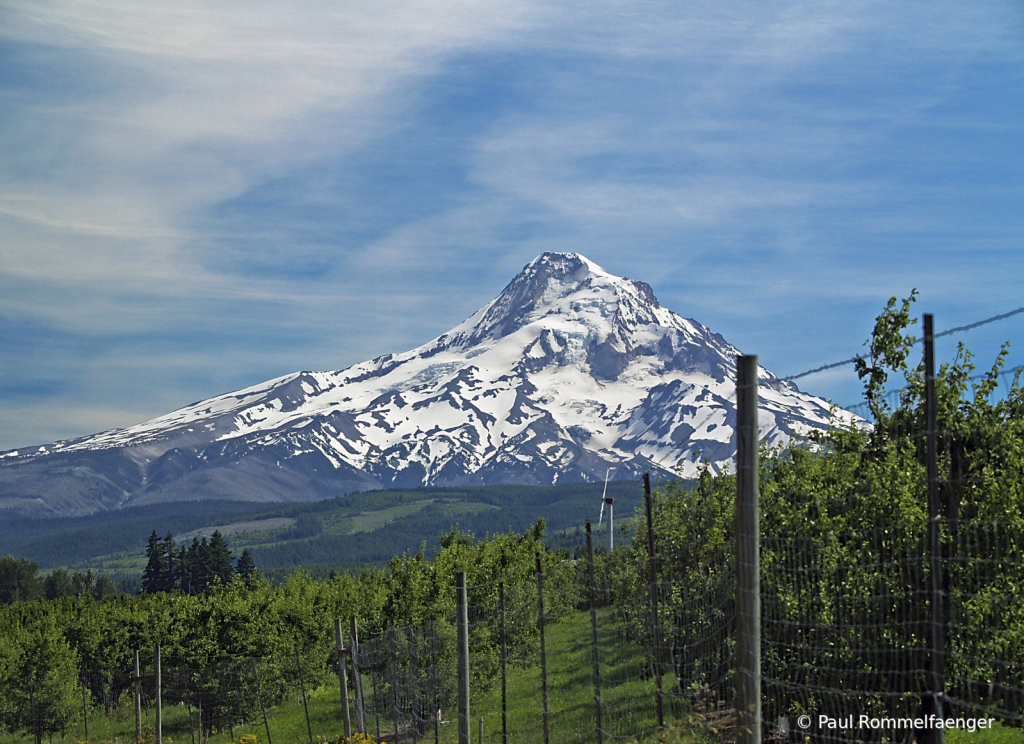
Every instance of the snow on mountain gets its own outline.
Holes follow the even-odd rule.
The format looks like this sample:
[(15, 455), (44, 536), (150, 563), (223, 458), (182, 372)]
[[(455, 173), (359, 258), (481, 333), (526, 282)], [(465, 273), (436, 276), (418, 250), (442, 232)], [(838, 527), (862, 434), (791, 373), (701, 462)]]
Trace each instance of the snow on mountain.
[[(136, 426), (0, 455), (0, 508), (82, 513), (119, 505), (191, 498), (243, 498), (255, 500), (305, 500), (376, 487), (505, 483), (546, 484), (602, 478), (611, 466), (619, 478), (680, 464), (683, 475), (694, 475), (701, 457), (726, 468), (733, 455), (735, 357), (740, 353), (719, 335), (660, 306), (648, 284), (614, 276), (579, 254), (548, 252), (527, 265), (494, 301), (448, 332), (409, 352), (386, 355), (339, 371), (297, 373), (193, 404)], [(760, 370), (760, 435), (774, 445), (828, 422), (829, 405)]]

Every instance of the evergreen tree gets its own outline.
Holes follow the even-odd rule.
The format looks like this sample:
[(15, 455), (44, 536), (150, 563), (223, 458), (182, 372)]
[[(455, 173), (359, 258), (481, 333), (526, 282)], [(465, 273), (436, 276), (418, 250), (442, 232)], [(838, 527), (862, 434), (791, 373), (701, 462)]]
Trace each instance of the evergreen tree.
[(177, 579), (175, 542), (172, 533), (168, 532), (162, 541), (161, 548), (164, 563), (161, 578), (161, 591), (170, 592), (177, 588)]
[(223, 536), (219, 530), (215, 530), (208, 545), (208, 554), (210, 577), (210, 583), (217, 578), (224, 584), (229, 583), (234, 574), (234, 569), (232, 565), (232, 555)]
[(195, 559), (193, 563), (193, 594), (198, 594), (204, 591), (213, 581), (214, 576), (213, 567), (213, 560), (211, 552), (211, 547), (208, 538), (203, 536), (197, 546)]
[(201, 579), (202, 570), (200, 565), (200, 542), (198, 537), (194, 537), (190, 545), (181, 547), (178, 553), (178, 580), (179, 588), (187, 594), (192, 595), (198, 593), (202, 590)]
[(245, 549), (237, 562), (236, 573), (244, 580), (245, 584), (251, 588), (256, 575), (256, 567), (249, 550)]
[(148, 593), (155, 593), (159, 591), (165, 591), (165, 555), (158, 535), (155, 528), (148, 537), (146, 550), (147, 564), (143, 572), (142, 582), (143, 592)]

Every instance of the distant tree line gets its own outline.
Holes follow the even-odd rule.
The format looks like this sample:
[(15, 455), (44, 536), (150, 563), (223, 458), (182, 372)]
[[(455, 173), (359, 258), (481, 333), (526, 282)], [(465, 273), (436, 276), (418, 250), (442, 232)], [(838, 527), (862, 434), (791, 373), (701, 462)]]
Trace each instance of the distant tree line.
[(0, 604), (10, 604), (14, 602), (44, 599), (52, 600), (70, 596), (90, 595), (95, 599), (100, 600), (117, 594), (116, 586), (111, 578), (92, 569), (82, 572), (70, 572), (65, 568), (58, 569), (43, 577), (39, 575), (38, 564), (33, 561), (8, 555), (0, 559)]
[(173, 535), (169, 531), (162, 540), (154, 528), (148, 539), (146, 551), (147, 563), (142, 576), (142, 590), (146, 593), (181, 591), (186, 594), (193, 595), (201, 593), (214, 584), (229, 584), (237, 573), (249, 585), (255, 576), (256, 569), (249, 551), (244, 550), (235, 567), (230, 549), (220, 530), (215, 530), (210, 538), (193, 538), (191, 544), (177, 547)]

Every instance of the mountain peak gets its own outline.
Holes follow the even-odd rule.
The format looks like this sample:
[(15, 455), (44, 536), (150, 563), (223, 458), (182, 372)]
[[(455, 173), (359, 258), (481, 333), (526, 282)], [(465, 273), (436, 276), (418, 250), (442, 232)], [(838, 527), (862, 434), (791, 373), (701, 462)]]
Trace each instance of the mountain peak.
[[(632, 477), (653, 468), (671, 469), (678, 463), (687, 477), (696, 474), (698, 456), (726, 468), (733, 454), (734, 376), (737, 350), (716, 333), (661, 306), (648, 284), (615, 276), (578, 253), (545, 253), (528, 263), (493, 301), (455, 328), (418, 348), (369, 360), (338, 371), (298, 373), (202, 401), (136, 426), (0, 457), (0, 508), (78, 513), (125, 505), (200, 498), (235, 498), (270, 501), (323, 498), (347, 491), (377, 488), (502, 483), (546, 484), (599, 479), (613, 466), (618, 477)], [(762, 441), (780, 445), (799, 432), (829, 425), (829, 405), (762, 370), (759, 414)]]
[(553, 315), (576, 321), (592, 335), (599, 336), (602, 342), (614, 329), (615, 323), (649, 324), (667, 320), (670, 313), (663, 311), (650, 286), (644, 283), (615, 276), (581, 254), (547, 252), (534, 259), (507, 285), (497, 298), (443, 338), (464, 348), (478, 344), (487, 339), (497, 340), (508, 336), (546, 316)]

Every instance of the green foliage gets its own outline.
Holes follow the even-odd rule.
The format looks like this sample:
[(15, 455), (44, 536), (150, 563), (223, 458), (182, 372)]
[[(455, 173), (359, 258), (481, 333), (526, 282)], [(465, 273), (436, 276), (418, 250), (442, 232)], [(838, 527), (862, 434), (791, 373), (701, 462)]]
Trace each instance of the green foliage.
[(884, 399), (884, 387), (890, 371), (898, 371), (906, 369), (906, 361), (915, 338), (902, 332), (910, 323), (910, 308), (917, 295), (916, 288), (908, 298), (904, 299), (897, 310), (897, 297), (890, 298), (885, 309), (877, 319), (869, 345), (869, 359), (859, 358), (855, 361), (855, 368), (859, 378), (865, 381), (865, 398), (876, 420), (884, 419), (887, 409)]
[[(881, 712), (928, 688), (931, 634), (924, 367), (907, 364), (914, 338), (906, 333), (913, 296), (899, 303), (894, 297), (876, 321), (869, 358), (856, 363), (874, 421), (868, 426), (835, 426), (783, 451), (762, 450), (760, 479), (761, 581), (764, 634), (772, 640), (763, 647), (762, 667), (768, 677), (800, 678), (804, 697), (773, 693), (764, 713), (769, 719), (826, 704), (805, 690), (869, 690), (878, 696), (839, 697), (827, 704)], [(1017, 601), (1024, 579), (1019, 547), (1024, 528), (1024, 396), (1017, 377), (1005, 398), (993, 401), (1006, 349), (978, 381), (970, 353), (961, 347), (954, 361), (941, 366), (935, 380), (944, 577), (949, 599), (943, 609), (951, 628), (947, 642), (951, 696), (1007, 711), (1021, 708), (1011, 689), (1024, 687), (1024, 677), (1007, 675), (1024, 667), (1024, 615)], [(706, 468), (693, 490), (670, 485), (655, 496), (655, 528), (664, 603), (662, 624), (669, 644), (684, 649), (695, 629), (705, 626), (712, 635), (711, 650), (680, 663), (689, 669), (711, 669), (718, 655), (719, 669), (707, 679), (722, 678), (731, 640), (732, 589), (716, 589), (734, 575), (734, 477), (713, 477)], [(613, 564), (606, 565), (620, 606), (646, 592), (646, 541), (638, 540)], [(892, 374), (902, 375), (905, 383), (898, 406), (890, 411), (882, 388)], [(722, 603), (690, 613), (691, 599), (702, 594), (722, 597)], [(996, 680), (996, 685), (972, 686), (967, 680)]]
[(57, 599), (72, 594), (72, 584), (70, 572), (67, 569), (61, 568), (50, 573), (44, 580), (44, 593), (46, 599)]
[[(581, 487), (564, 498), (544, 489), (450, 489), (362, 494), (262, 513), (296, 520), (277, 534), (291, 534), (290, 541), (249, 542), (232, 571), (230, 551), (221, 533), (182, 546), (152, 530), (147, 546), (142, 596), (112, 596), (112, 581), (97, 573), (56, 570), (41, 581), (34, 561), (7, 556), (0, 565), (0, 656), (0, 724), (13, 730), (27, 727), (26, 709), (39, 701), (45, 731), (61, 732), (82, 696), (77, 680), (84, 671), (87, 701), (120, 700), (132, 690), (131, 667), (135, 649), (150, 669), (157, 644), (166, 659), (190, 668), (190, 692), (203, 701), (204, 722), (230, 704), (222, 680), (237, 679), (236, 689), (248, 696), (254, 668), (267, 706), (297, 698), (299, 668), (309, 689), (326, 681), (334, 668), (333, 620), (355, 618), (374, 633), (406, 633), (404, 627), (427, 628), (439, 651), (430, 661), (451, 672), (455, 575), (466, 572), (470, 606), (477, 619), (496, 618), (503, 591), (513, 669), (524, 669), (537, 654), (536, 567), (539, 557), (544, 584), (545, 616), (555, 633), (586, 635), (587, 624), (575, 610), (586, 607), (587, 565), (545, 548), (547, 522), (512, 523), (507, 501), (517, 497), (519, 511), (545, 511), (559, 530), (576, 524), (592, 508), (597, 490)], [(927, 669), (929, 606), (919, 599), (928, 583), (923, 367), (909, 365), (911, 296), (900, 303), (894, 297), (877, 320), (868, 358), (857, 364), (874, 421), (861, 427), (836, 426), (784, 451), (762, 451), (760, 476), (763, 614), (791, 635), (765, 646), (763, 668), (769, 673), (800, 667), (804, 688), (919, 693), (911, 676), (892, 675), (892, 689), (882, 689), (879, 657), (904, 669)], [(1024, 396), (1016, 378), (1005, 398), (993, 400), (1005, 353), (976, 381), (971, 355), (962, 348), (953, 362), (940, 367), (936, 382), (945, 545), (950, 553), (961, 543), (974, 551), (951, 563), (948, 579), (952, 694), (978, 698), (977, 690), (956, 689), (957, 680), (1004, 680), (1024, 667), (1024, 610), (1017, 600), (1024, 586), (1020, 559), (1009, 572), (989, 556), (1018, 555), (1024, 528)], [(735, 478), (705, 469), (696, 483), (668, 483), (655, 493), (654, 522), (663, 642), (678, 651), (676, 672), (700, 687), (730, 678), (732, 644)], [(634, 623), (628, 636), (641, 644), (649, 629), (645, 599), (649, 590), (646, 530), (612, 554), (595, 553), (598, 600)], [(274, 586), (262, 570), (266, 556), (278, 566), (312, 557), (326, 564), (360, 555), (381, 556), (382, 565), (317, 581), (300, 571)], [(486, 694), (498, 669), (499, 630), (495, 622), (474, 622), (471, 638), (473, 687)], [(767, 716), (785, 715), (819, 701), (779, 695), (764, 708)], [(888, 408), (883, 388), (893, 374), (906, 381), (898, 407)], [(484, 541), (452, 524), (454, 512), (488, 526)], [(1006, 710), (1019, 709), (1019, 701), (1002, 698), (998, 684), (978, 702)], [(887, 703), (849, 696), (847, 703), (879, 712)], [(425, 659), (424, 640), (409, 634), (409, 654)], [(441, 674), (440, 699), (451, 700), (453, 674)]]
[[(535, 610), (535, 564), (538, 554), (546, 574), (550, 621), (555, 622), (577, 602), (571, 567), (543, 547), (544, 523), (540, 520), (522, 534), (507, 532), (479, 542), (471, 534), (452, 527), (440, 538), (441, 550), (429, 560), (423, 551), (394, 558), (385, 570), (369, 568), (358, 577), (342, 573), (327, 581), (315, 581), (300, 571), (276, 587), (254, 573), (233, 573), (229, 579), (206, 568), (215, 577), (203, 592), (161, 591), (100, 601), (90, 592), (61, 594), (51, 601), (19, 601), (0, 609), (0, 711), (2, 722), (14, 730), (26, 726), (27, 694), (34, 690), (49, 700), (53, 730), (60, 730), (67, 713), (82, 702), (79, 678), (84, 672), (87, 699), (117, 701), (132, 690), (131, 672), (134, 652), (139, 649), (143, 668), (153, 669), (155, 648), (160, 645), (165, 665), (191, 669), (188, 684), (194, 702), (203, 700), (204, 722), (231, 704), (223, 679), (237, 680), (236, 694), (249, 695), (254, 658), (264, 703), (278, 705), (298, 690), (300, 667), (306, 687), (315, 688), (334, 673), (333, 620), (357, 617), (362, 627), (377, 630), (430, 622), (440, 648), (451, 649), (455, 631), (445, 618), (454, 610), (455, 573), (467, 572), (471, 605), (496, 612), (499, 581), (522, 589), (508, 611), (526, 618)], [(151, 535), (151, 550), (159, 569), (143, 579), (148, 583), (167, 571), (165, 559), (173, 554), (178, 576), (199, 575), (189, 561), (229, 555), (220, 535), (176, 549), (171, 538)], [(480, 625), (472, 638), (475, 682), (486, 689), (497, 669), (497, 629)], [(525, 623), (519, 641), (528, 645), (536, 635), (536, 624)], [(84, 585), (99, 585), (101, 577), (85, 572)], [(436, 663), (452, 666), (454, 662), (446, 650)], [(58, 573), (52, 584), (64, 586), (66, 575)], [(168, 696), (164, 704), (180, 702)]]
[(42, 595), (43, 588), (42, 583), (38, 576), (38, 566), (37, 562), (17, 558), (11, 555), (0, 558), (0, 603), (7, 604), (18, 601), (35, 599)]
[(0, 633), (0, 725), (10, 730), (35, 726), (40, 735), (63, 732), (81, 699), (77, 684), (78, 656), (66, 640), (56, 619), (47, 613), (44, 605), (37, 601), (16, 604), (10, 610), (13, 616)]
[(33, 561), (7, 556), (0, 560), (0, 604), (7, 604), (38, 599), (57, 599), (61, 597), (89, 594), (98, 600), (117, 595), (117, 588), (111, 578), (92, 569), (82, 572), (72, 573), (65, 569), (58, 569), (42, 579), (38, 574), (38, 565)]

